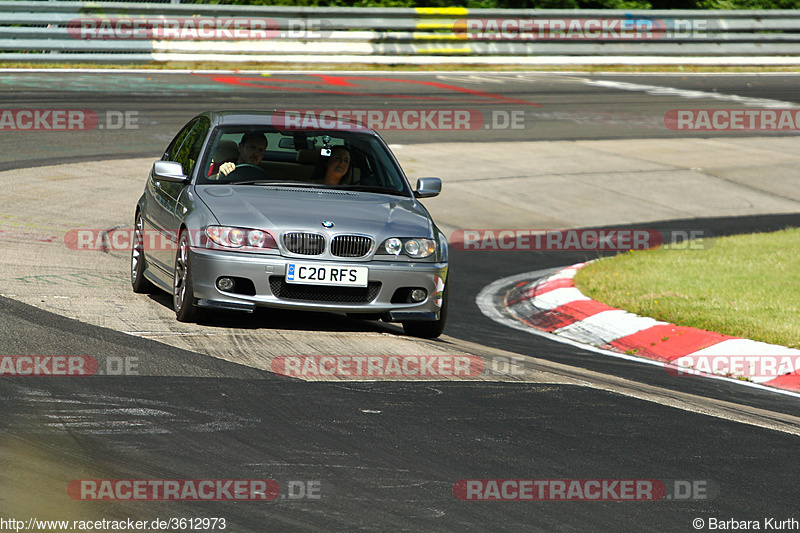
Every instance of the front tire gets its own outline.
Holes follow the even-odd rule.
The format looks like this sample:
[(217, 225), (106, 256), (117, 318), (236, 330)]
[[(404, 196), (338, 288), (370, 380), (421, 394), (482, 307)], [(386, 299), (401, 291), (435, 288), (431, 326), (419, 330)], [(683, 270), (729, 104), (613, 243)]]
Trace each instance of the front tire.
[(442, 305), (439, 319), (434, 321), (408, 321), (402, 323), (406, 335), (421, 338), (431, 339), (439, 337), (443, 332), (446, 323), (449, 303), (448, 291), (449, 281), (445, 286), (442, 297)]
[(140, 212), (136, 216), (134, 226), (134, 232), (131, 253), (131, 283), (133, 291), (140, 294), (151, 294), (157, 291), (156, 286), (151, 282), (145, 278), (144, 273), (146, 269), (146, 260), (144, 248), (144, 231), (143, 218)]
[(176, 255), (173, 280), (173, 305), (176, 313), (176, 317), (179, 322), (195, 322), (200, 318), (201, 310), (194, 305), (194, 298), (190, 251), (191, 247), (188, 232), (185, 231), (180, 233), (178, 248)]

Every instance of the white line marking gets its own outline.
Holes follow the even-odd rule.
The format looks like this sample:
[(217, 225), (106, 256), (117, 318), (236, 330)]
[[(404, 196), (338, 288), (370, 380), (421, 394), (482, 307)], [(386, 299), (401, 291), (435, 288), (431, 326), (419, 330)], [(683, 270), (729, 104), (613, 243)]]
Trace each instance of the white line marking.
[(747, 97), (743, 96), (704, 91), (680, 89), (675, 88), (616, 81), (584, 79), (579, 80), (587, 85), (620, 90), (643, 92), (655, 96), (675, 96), (690, 99), (700, 99), (705, 98), (738, 103), (744, 105), (767, 108), (796, 108), (800, 106), (794, 103), (771, 99)]

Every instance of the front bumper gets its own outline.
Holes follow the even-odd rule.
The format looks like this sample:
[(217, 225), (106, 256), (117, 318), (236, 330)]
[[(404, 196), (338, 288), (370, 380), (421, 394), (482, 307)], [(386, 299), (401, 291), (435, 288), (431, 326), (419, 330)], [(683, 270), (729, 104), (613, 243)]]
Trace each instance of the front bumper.
[[(442, 302), (442, 292), (448, 269), (447, 263), (368, 261), (325, 261), (309, 259), (291, 259), (279, 256), (251, 254), (193, 248), (191, 254), (192, 278), (196, 305), (210, 308), (252, 311), (258, 306), (300, 310), (374, 314), (381, 314), (391, 321), (418, 320), (435, 320), (439, 318)], [(360, 291), (338, 288), (288, 284), (284, 283), (287, 263), (298, 262), (317, 262), (321, 265), (368, 266), (370, 288)], [(220, 291), (215, 282), (223, 276), (251, 281), (254, 294)], [(424, 288), (427, 293), (426, 299), (418, 303), (401, 302), (396, 299), (410, 288)]]

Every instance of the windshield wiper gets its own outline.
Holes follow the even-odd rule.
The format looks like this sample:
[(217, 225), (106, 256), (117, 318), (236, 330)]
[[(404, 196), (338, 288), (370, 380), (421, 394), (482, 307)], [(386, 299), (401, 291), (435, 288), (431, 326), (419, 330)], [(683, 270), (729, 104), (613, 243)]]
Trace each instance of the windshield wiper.
[(233, 182), (229, 185), (249, 185), (272, 186), (286, 186), (306, 188), (318, 188), (335, 189), (348, 191), (369, 192), (402, 196), (408, 196), (407, 192), (393, 189), (381, 186), (359, 185), (345, 185), (331, 186), (323, 184), (301, 181), (287, 181), (265, 180), (251, 180), (249, 181)]
[(346, 190), (351, 190), (363, 192), (372, 192), (386, 194), (405, 196), (408, 196), (405, 191), (400, 191), (393, 189), (381, 186), (357, 185), (343, 185), (338, 188)]
[(284, 186), (307, 187), (314, 188), (323, 187), (323, 185), (308, 182), (294, 181), (261, 180), (253, 180), (251, 181), (234, 182), (230, 185), (253, 185), (276, 186)]
[(228, 183), (228, 185), (265, 185), (269, 183), (267, 180), (252, 180), (250, 181), (237, 181)]

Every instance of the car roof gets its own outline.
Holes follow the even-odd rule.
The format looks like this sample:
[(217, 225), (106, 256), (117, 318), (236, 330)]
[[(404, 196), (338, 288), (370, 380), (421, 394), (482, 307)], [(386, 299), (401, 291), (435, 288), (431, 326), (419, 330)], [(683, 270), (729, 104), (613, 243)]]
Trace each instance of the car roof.
[[(285, 111), (280, 110), (266, 111), (242, 110), (220, 110), (216, 111), (208, 111), (199, 115), (208, 117), (213, 125), (271, 126), (280, 131), (284, 129), (295, 131), (334, 131), (367, 133), (378, 137), (376, 132), (365, 124), (357, 121), (340, 117), (330, 116), (332, 112), (327, 112), (324, 117), (320, 116), (323, 111), (309, 110), (303, 111), (299, 110)], [(319, 124), (320, 119), (324, 119), (323, 124)], [(318, 126), (314, 126), (316, 122)]]

